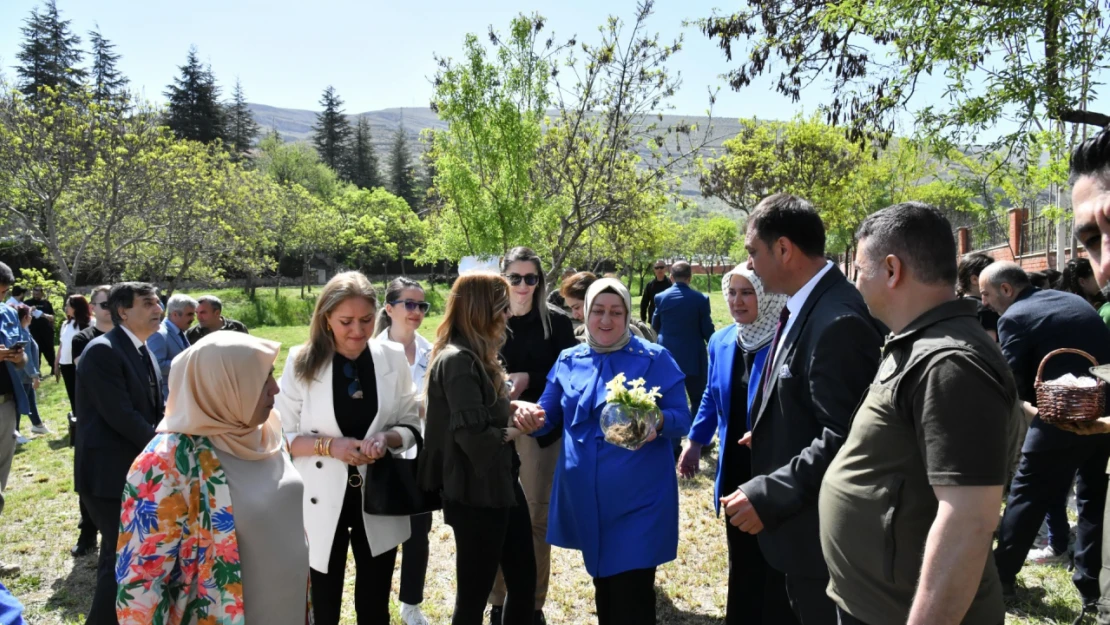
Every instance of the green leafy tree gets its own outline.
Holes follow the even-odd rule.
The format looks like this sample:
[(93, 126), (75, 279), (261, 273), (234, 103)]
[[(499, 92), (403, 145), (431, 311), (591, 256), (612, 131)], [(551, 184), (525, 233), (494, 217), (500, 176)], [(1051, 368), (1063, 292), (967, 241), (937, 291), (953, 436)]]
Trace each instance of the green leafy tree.
[[(692, 220), (687, 226), (688, 243), (692, 258), (696, 258), (704, 268), (707, 292), (713, 292), (713, 278), (717, 273), (714, 268), (727, 262), (738, 238), (738, 225), (729, 218), (719, 215), (708, 218), (700, 218)], [(719, 272), (722, 276), (724, 271)]]
[(324, 202), (331, 202), (342, 190), (343, 184), (338, 178), (336, 172), (321, 162), (319, 154), (305, 142), (287, 143), (274, 131), (265, 136), (259, 144), (259, 153), (253, 162), (253, 166), (281, 185), (299, 185)]
[(105, 38), (98, 29), (88, 32), (91, 47), (92, 66), (89, 77), (93, 93), (92, 100), (102, 105), (112, 103), (121, 106), (125, 106), (128, 99), (127, 90), (128, 81), (117, 67), (120, 55), (115, 52), (115, 45)]
[(255, 121), (247, 103), (240, 81), (236, 78), (232, 101), (227, 108), (227, 136), (228, 148), (237, 157), (241, 157), (249, 153), (260, 131), (259, 125)]
[(345, 168), (345, 179), (359, 188), (370, 189), (384, 186), (378, 168), (378, 161), (372, 142), (372, 130), (368, 119), (364, 116), (360, 115), (353, 130), (347, 164)]
[(389, 188), (393, 194), (405, 200), (413, 212), (419, 211), (418, 179), (404, 126), (402, 121), (395, 133), (390, 154), (390, 167)]
[(379, 187), (371, 190), (350, 188), (337, 198), (335, 203), (344, 225), (340, 234), (341, 248), (350, 262), (364, 270), (386, 261), (399, 258), (399, 241), (404, 239), (409, 227), (421, 223), (404, 201)]
[(180, 75), (168, 87), (164, 94), (167, 98), (166, 123), (178, 138), (208, 143), (219, 140), (226, 142), (227, 135), (225, 110), (220, 101), (220, 90), (210, 67), (202, 64), (197, 55), (197, 50), (194, 45), (189, 51), (185, 65), (179, 67)]
[(313, 142), (322, 162), (337, 172), (342, 171), (347, 157), (348, 147), (352, 131), (343, 110), (343, 102), (332, 86), (328, 86), (325, 90), (320, 101), (323, 111), (316, 115), (316, 123), (313, 127)]
[(852, 139), (862, 142), (873, 136), (884, 142), (893, 136), (898, 115), (909, 107), (923, 79), (941, 80), (942, 101), (925, 103), (914, 115), (923, 132), (953, 145), (972, 145), (983, 131), (994, 130), (1003, 119), (1016, 119), (1017, 127), (994, 144), (1012, 146), (1029, 130), (1041, 130), (1041, 119), (1107, 126), (1110, 116), (1086, 110), (1093, 91), (1093, 78), (1107, 67), (1110, 33), (1101, 26), (1104, 7), (1096, 0), (985, 0), (970, 2), (880, 0), (864, 3), (853, 0), (789, 0), (778, 2), (745, 0), (733, 15), (716, 14), (699, 22), (702, 31), (723, 49), (727, 58), (739, 64), (727, 74), (730, 85), (739, 91), (763, 76), (774, 78), (776, 91), (798, 102), (807, 86), (819, 81), (831, 85), (830, 99), (818, 103), (827, 109), (828, 122), (845, 124)]
[(28, 97), (36, 100), (38, 90), (43, 87), (73, 91), (77, 90), (87, 75), (87, 71), (80, 67), (83, 56), (80, 37), (70, 30), (70, 20), (62, 20), (55, 0), (46, 0), (43, 11), (34, 8), (21, 29), (24, 39), (17, 56), (20, 62), (16, 68), (21, 90)]

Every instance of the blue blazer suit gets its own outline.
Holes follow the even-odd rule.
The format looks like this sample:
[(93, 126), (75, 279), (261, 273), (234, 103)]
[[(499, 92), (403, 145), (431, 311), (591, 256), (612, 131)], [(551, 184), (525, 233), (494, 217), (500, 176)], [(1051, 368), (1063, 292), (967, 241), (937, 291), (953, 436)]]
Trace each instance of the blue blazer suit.
[[(738, 325), (731, 324), (712, 335), (708, 348), (708, 382), (697, 413), (688, 436), (691, 441), (705, 446), (710, 444), (715, 433), (718, 439), (718, 458), (714, 489), (714, 504), (718, 516), (720, 512), (720, 497), (726, 494), (722, 492), (722, 480), (726, 442), (740, 439), (751, 427), (730, 427), (732, 387), (743, 379), (745, 371), (734, 371), (736, 352), (741, 349), (737, 343)], [(747, 401), (745, 408), (748, 424), (751, 420), (751, 405), (760, 382), (764, 361), (770, 349), (770, 343), (756, 352), (746, 394)]]
[(167, 318), (162, 321), (160, 329), (147, 340), (147, 347), (160, 370), (162, 381), (162, 398), (165, 402), (168, 397), (168, 382), (171, 365), (174, 358), (190, 346), (183, 333)]
[(687, 376), (705, 376), (707, 372), (707, 358), (706, 343), (713, 335), (713, 324), (711, 319), (710, 302), (708, 296), (693, 289), (687, 284), (677, 283), (655, 297), (655, 310), (651, 324), (658, 334), (658, 343), (666, 348), (671, 354), (681, 370)]
[[(586, 344), (564, 350), (548, 376), (546, 388), (538, 403), (546, 410), (546, 425), (533, 436), (541, 436), (561, 427), (564, 433), (550, 500), (547, 541), (552, 545), (581, 551), (587, 571), (592, 577), (605, 577), (636, 569), (655, 567), (676, 558), (678, 538), (678, 488), (671, 439), (686, 435), (692, 421), (684, 390), (684, 376), (669, 353), (660, 346), (633, 336), (628, 346), (617, 352), (599, 355)], [(635, 452), (605, 442), (599, 420), (606, 401), (605, 384), (620, 372), (630, 381), (643, 377), (648, 388), (659, 386), (662, 396), (657, 403), (664, 416), (662, 435)]]

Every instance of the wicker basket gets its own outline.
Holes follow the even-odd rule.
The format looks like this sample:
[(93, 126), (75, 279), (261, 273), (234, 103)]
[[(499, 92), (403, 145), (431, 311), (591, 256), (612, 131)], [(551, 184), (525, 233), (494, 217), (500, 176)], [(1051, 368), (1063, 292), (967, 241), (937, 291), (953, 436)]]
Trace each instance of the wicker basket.
[(1097, 367), (1098, 361), (1088, 353), (1075, 349), (1058, 349), (1047, 354), (1040, 364), (1036, 375), (1035, 386), (1039, 415), (1043, 422), (1050, 423), (1086, 422), (1102, 418), (1105, 407), (1105, 391), (1106, 383), (1100, 379), (1095, 387), (1073, 387), (1045, 384), (1043, 380), (1043, 374), (1046, 363), (1053, 357), (1063, 354), (1072, 354), (1084, 357)]

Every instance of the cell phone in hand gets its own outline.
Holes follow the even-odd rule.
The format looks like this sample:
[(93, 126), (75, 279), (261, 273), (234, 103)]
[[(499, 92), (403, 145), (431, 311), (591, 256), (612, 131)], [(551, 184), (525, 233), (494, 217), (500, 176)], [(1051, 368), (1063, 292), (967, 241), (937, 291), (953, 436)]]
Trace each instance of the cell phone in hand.
[(26, 345), (26, 341), (19, 341), (14, 344), (7, 349), (14, 351), (22, 351)]

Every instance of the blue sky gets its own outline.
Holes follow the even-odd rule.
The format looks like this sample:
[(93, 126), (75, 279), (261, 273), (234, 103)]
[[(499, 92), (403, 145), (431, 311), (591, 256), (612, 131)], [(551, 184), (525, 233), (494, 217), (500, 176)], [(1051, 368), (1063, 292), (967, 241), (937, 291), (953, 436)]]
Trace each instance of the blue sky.
[[(433, 53), (458, 57), (466, 32), (485, 33), (490, 23), (503, 30), (517, 13), (537, 11), (548, 19), (547, 30), (562, 39), (576, 34), (580, 41), (598, 41), (597, 27), (612, 13), (630, 20), (636, 0), (401, 0), (360, 2), (355, 0), (194, 0), (187, 5), (163, 0), (57, 0), (63, 15), (82, 36), (96, 24), (122, 55), (120, 66), (135, 88), (149, 100), (162, 102), (164, 90), (184, 61), (189, 45), (197, 45), (201, 59), (210, 64), (226, 95), (238, 76), (250, 101), (283, 107), (315, 110), (323, 88), (332, 84), (345, 102), (348, 114), (400, 106), (427, 106), (432, 91), (428, 80), (435, 72)], [(721, 51), (695, 29), (683, 29), (682, 20), (707, 16), (716, 5), (731, 10), (742, 0), (658, 0), (650, 28), (669, 40), (685, 31), (685, 49), (673, 58), (672, 69), (680, 71), (685, 82), (672, 103), (678, 114), (702, 115), (707, 106), (707, 88), (724, 85), (720, 75), (730, 68)], [(722, 87), (714, 113), (717, 117), (785, 119), (802, 110), (812, 112), (828, 94), (821, 85), (810, 87), (813, 98), (796, 104), (774, 92), (771, 81), (765, 78), (737, 93)], [(0, 5), (0, 65), (8, 79), (13, 79), (22, 22), (38, 2), (34, 0), (1, 0)], [(941, 85), (934, 79), (918, 90), (918, 104), (939, 98)]]

